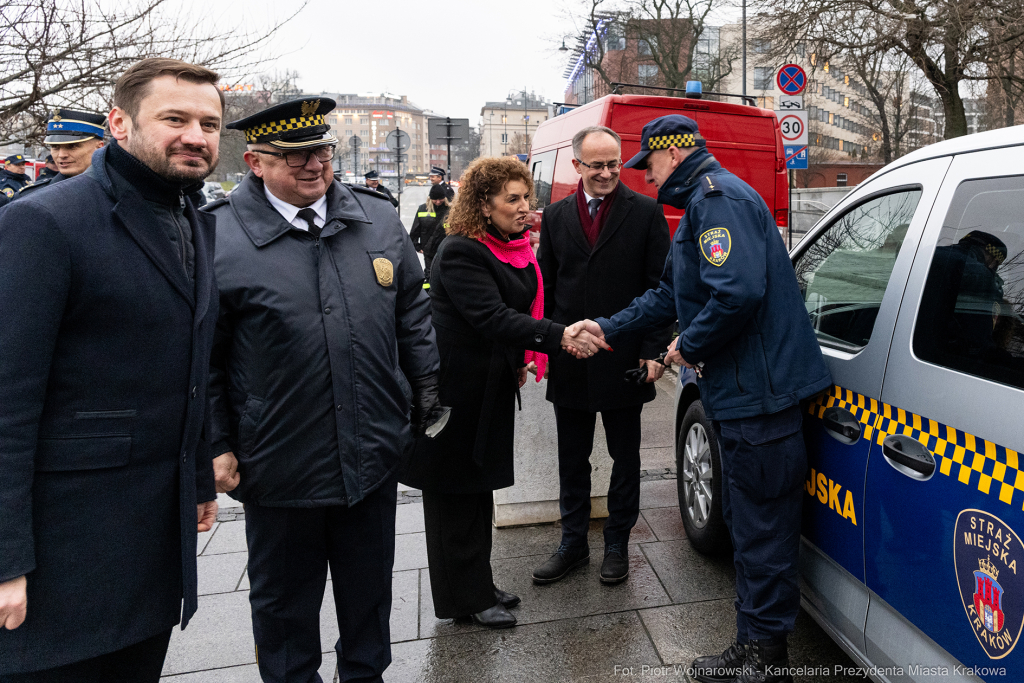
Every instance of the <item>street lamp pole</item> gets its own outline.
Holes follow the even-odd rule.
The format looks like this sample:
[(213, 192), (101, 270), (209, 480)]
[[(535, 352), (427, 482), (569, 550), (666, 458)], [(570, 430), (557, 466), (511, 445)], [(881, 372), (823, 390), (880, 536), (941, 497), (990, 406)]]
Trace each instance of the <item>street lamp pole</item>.
[(503, 122), (504, 126), (503, 141), (503, 156), (507, 155), (508, 138), (507, 121), (507, 108), (511, 101), (507, 97), (506, 99), (504, 107)]

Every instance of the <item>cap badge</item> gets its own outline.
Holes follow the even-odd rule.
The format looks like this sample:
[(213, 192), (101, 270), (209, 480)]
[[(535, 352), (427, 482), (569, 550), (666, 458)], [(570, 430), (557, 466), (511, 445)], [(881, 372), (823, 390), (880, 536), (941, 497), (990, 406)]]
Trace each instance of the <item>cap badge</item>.
[(301, 108), (302, 116), (314, 116), (320, 105), (320, 100), (305, 101), (301, 102)]
[(57, 111), (55, 111), (52, 117), (52, 120), (58, 122), (62, 120), (58, 109)]
[(384, 287), (389, 287), (393, 281), (393, 265), (387, 258), (375, 258), (372, 263), (377, 280), (380, 285)]

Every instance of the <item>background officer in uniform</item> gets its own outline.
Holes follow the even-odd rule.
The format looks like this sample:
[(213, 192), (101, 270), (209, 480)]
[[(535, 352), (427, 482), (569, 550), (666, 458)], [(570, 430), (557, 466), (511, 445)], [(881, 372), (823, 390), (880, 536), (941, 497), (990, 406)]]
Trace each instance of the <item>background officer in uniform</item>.
[(250, 598), (259, 669), (264, 681), (317, 681), (321, 662), (320, 611), (330, 566), (340, 637), (336, 646), (341, 680), (378, 681), (391, 660), (389, 626), (399, 460), (415, 434), (421, 434), (437, 395), (438, 358), (419, 258), (395, 211), (377, 191), (335, 181), (330, 165), (337, 142), (324, 118), (336, 105), (326, 97), (285, 102), (227, 126), (244, 131), (248, 145), (244, 158), (251, 170), (230, 196), (203, 208), (217, 218), (216, 268), (221, 310), (211, 363), (209, 432), (218, 487), (244, 503), (249, 562)]
[(4, 161), (4, 168), (0, 170), (0, 207), (12, 200), (19, 191), (31, 183), (31, 179), (25, 172), (25, 157), (19, 153), (7, 157)]
[[(608, 494), (609, 515), (604, 528), (605, 549), (600, 579), (605, 584), (617, 584), (628, 577), (627, 541), (639, 515), (641, 419), (642, 406), (656, 397), (654, 383), (666, 367), (650, 359), (659, 357), (670, 337), (666, 327), (644, 336), (631, 336), (610, 353), (602, 353), (580, 362), (563, 353), (550, 358), (547, 399), (554, 404), (557, 427), (562, 535), (558, 551), (532, 574), (537, 584), (556, 582), (572, 568), (589, 562), (590, 478), (596, 416), (600, 411), (613, 466)], [(657, 287), (668, 251), (669, 231), (662, 209), (654, 200), (634, 192), (620, 182), (621, 142), (615, 131), (597, 126), (582, 129), (573, 137), (574, 168), (581, 177), (576, 193), (547, 207), (543, 213), (538, 259), (544, 280), (545, 315), (560, 324), (616, 313), (649, 289)], [(647, 384), (625, 383), (623, 374), (639, 365), (648, 367)]]
[(787, 639), (799, 610), (798, 561), (802, 499), (806, 465), (800, 402), (833, 384), (807, 315), (787, 251), (768, 207), (750, 186), (723, 168), (708, 151), (693, 119), (671, 114), (647, 123), (642, 132), (641, 151), (624, 166), (646, 170), (647, 181), (659, 187), (658, 202), (684, 209), (660, 283), (613, 317), (580, 324), (595, 334), (603, 331), (609, 344), (618, 347), (618, 339), (664, 326), (678, 316), (680, 334), (666, 360), (697, 369), (701, 400), (718, 433), (721, 446), (723, 515), (733, 542), (736, 573), (737, 640), (720, 655), (698, 658), (693, 664), (696, 680), (770, 683), (791, 680), (788, 674), (779, 675), (775, 667), (788, 667)]
[(44, 179), (50, 178), (58, 174), (59, 172), (53, 159), (52, 154), (48, 154), (44, 161), (44, 168), (38, 173), (36, 181), (38, 182)]
[(445, 170), (437, 166), (432, 166), (428, 175), (428, 178), (432, 186), (440, 186), (444, 189), (446, 197), (449, 202), (454, 201), (455, 191), (448, 183), (444, 181), (445, 175)]
[(429, 288), (429, 277), (432, 261), (441, 242), (446, 235), (444, 226), (449, 212), (449, 202), (446, 198), (444, 188), (435, 185), (430, 188), (427, 202), (419, 206), (410, 231), (410, 236), (417, 251), (424, 255), (425, 288)]
[(51, 155), (46, 158), (54, 160), (58, 173), (48, 179), (40, 180), (22, 189), (18, 196), (23, 197), (85, 172), (91, 166), (93, 153), (103, 146), (105, 116), (98, 114), (66, 109), (61, 109), (56, 111), (47, 125), (47, 135), (43, 142), (51, 148)]
[(378, 172), (374, 169), (364, 174), (365, 182), (365, 186), (385, 196), (391, 202), (394, 207), (398, 207), (399, 201), (393, 195), (389, 189), (380, 181)]

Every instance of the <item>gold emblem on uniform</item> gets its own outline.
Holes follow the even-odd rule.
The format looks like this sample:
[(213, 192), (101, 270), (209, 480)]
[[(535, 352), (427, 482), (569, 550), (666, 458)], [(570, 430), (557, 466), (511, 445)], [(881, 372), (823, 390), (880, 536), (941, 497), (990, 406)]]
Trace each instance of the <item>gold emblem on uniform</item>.
[(315, 115), (320, 105), (320, 99), (310, 101), (303, 101), (301, 104), (301, 111), (303, 117)]
[(393, 281), (393, 265), (387, 258), (377, 258), (372, 262), (376, 277), (379, 284), (384, 287), (390, 286)]

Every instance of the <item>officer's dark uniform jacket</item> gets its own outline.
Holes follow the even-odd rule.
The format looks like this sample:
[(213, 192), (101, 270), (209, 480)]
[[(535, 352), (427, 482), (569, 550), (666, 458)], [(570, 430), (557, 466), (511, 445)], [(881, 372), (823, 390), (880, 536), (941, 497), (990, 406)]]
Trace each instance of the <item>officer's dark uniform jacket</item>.
[(428, 262), (433, 259), (441, 242), (445, 237), (444, 223), (447, 219), (449, 207), (444, 205), (437, 207), (429, 200), (419, 206), (410, 231), (410, 236), (416, 249), (422, 252)]
[(13, 173), (4, 168), (0, 168), (0, 207), (13, 199), (21, 189), (29, 185), (32, 181), (27, 174), (19, 174)]
[(628, 332), (645, 332), (665, 325), (678, 315), (681, 335), (677, 346), (687, 363), (705, 363), (698, 382), (705, 411), (710, 419), (727, 420), (776, 413), (829, 387), (832, 382), (804, 307), (789, 256), (767, 205), (751, 187), (723, 168), (703, 147), (689, 156), (674, 172), (659, 191), (658, 202), (686, 210), (676, 231), (659, 287), (634, 300), (628, 308), (608, 319), (598, 319), (614, 348), (616, 336)]
[(24, 187), (15, 195), (14, 199), (20, 199), (35, 193), (44, 188), (50, 187), (69, 178), (59, 173), (50, 176), (38, 180), (32, 184)]
[(214, 455), (233, 450), (238, 459), (241, 482), (231, 495), (242, 502), (287, 508), (355, 504), (390, 477), (411, 438), (409, 380), (437, 373), (439, 363), (421, 269), (411, 241), (392, 207), (374, 190), (332, 182), (327, 192), (327, 219), (318, 238), (287, 223), (265, 197), (263, 181), (250, 173), (229, 198), (215, 201), (202, 209), (217, 217), (216, 269), (222, 307), (211, 365), (209, 431)]
[(366, 189), (375, 192), (384, 196), (394, 207), (398, 207), (399, 202), (392, 193), (381, 181), (376, 188), (371, 188), (366, 185)]

